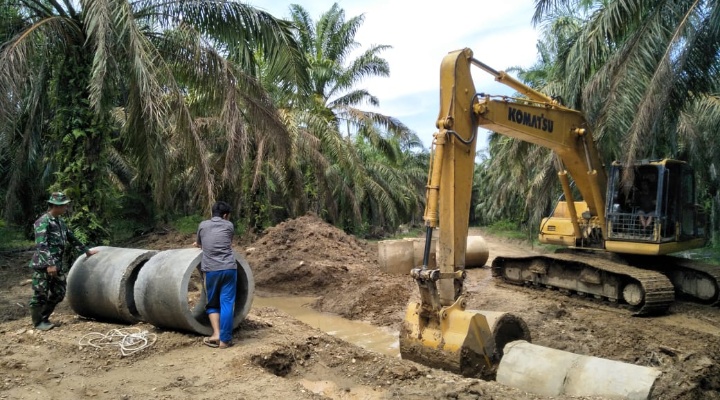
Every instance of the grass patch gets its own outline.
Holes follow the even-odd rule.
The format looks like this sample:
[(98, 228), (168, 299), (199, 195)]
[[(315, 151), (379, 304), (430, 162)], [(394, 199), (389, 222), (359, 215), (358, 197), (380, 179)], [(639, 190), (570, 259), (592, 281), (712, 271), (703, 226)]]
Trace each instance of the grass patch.
[(4, 238), (0, 242), (0, 250), (9, 250), (24, 249), (34, 247), (35, 244), (33, 240), (27, 239), (24, 235), (23, 229), (17, 226), (8, 225), (4, 220), (0, 220), (0, 237)]
[(497, 236), (521, 240), (526, 240), (531, 241), (528, 232), (524, 231), (515, 223), (511, 221), (507, 220), (502, 220), (494, 223), (484, 228), (489, 233)]
[(416, 226), (418, 227), (413, 227), (406, 230), (403, 230), (397, 233), (390, 239), (397, 239), (412, 238), (423, 237), (425, 236), (426, 228), (423, 226)]
[(705, 256), (705, 260), (710, 263), (716, 265), (720, 265), (720, 244), (712, 246), (711, 246), (707, 248), (707, 251), (703, 252), (703, 256)]
[(716, 265), (720, 265), (720, 244), (711, 244), (705, 247), (697, 249), (689, 250), (678, 253), (680, 256), (704, 262), (709, 264)]
[(152, 230), (152, 226), (150, 226), (137, 220), (125, 218), (118, 218), (109, 221), (110, 243), (121, 243), (143, 234)]
[(197, 232), (199, 224), (205, 219), (199, 215), (190, 215), (188, 216), (181, 217), (172, 221), (171, 225), (174, 229), (183, 234), (193, 234)]
[(512, 221), (506, 220), (502, 220), (485, 227), (482, 227), (483, 231), (494, 236), (515, 240), (522, 241), (532, 248), (544, 253), (551, 253), (558, 249), (564, 248), (563, 246), (557, 245), (540, 243), (537, 233), (528, 231), (529, 227), (522, 227)]
[(401, 228), (399, 229), (391, 236), (386, 237), (378, 239), (376, 238), (370, 238), (366, 239), (368, 243), (373, 243), (386, 240), (398, 240), (408, 238), (414, 238), (425, 237), (426, 227), (420, 225), (405, 229)]

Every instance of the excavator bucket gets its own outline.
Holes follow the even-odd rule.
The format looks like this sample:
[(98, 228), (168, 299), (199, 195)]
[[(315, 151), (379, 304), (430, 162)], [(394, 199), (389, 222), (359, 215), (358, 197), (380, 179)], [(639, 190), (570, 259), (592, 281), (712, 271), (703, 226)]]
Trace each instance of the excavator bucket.
[(493, 354), (495, 345), (493, 336), (485, 316), (477, 312), (464, 310), (464, 300), (461, 299), (450, 307), (443, 308), (435, 318), (425, 316), (420, 302), (410, 302), (400, 332), (400, 349), (401, 357), (421, 364), (443, 369), (469, 377), (479, 377), (492, 378), (495, 372)]

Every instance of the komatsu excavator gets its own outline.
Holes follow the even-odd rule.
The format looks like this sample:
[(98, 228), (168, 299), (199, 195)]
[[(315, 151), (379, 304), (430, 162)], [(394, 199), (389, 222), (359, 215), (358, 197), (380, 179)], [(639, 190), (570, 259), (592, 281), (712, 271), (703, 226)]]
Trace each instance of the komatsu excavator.
[[(427, 189), (425, 215), (426, 235), (423, 265), (410, 271), (420, 291), (420, 302), (409, 302), (400, 334), (401, 357), (471, 376), (491, 370), (497, 361), (491, 349), (493, 338), (483, 313), (467, 310), (464, 297), (465, 255), (478, 127), (549, 148), (558, 156), (564, 167), (558, 174), (564, 196), (551, 215), (541, 221), (539, 238), (542, 243), (560, 245), (565, 247), (553, 254), (526, 257), (496, 257), (492, 263), (493, 276), (512, 283), (554, 288), (626, 307), (636, 316), (665, 313), (678, 291), (708, 305), (718, 303), (720, 268), (666, 254), (702, 247), (706, 243), (705, 215), (695, 203), (695, 185), (693, 171), (685, 162), (669, 159), (641, 162), (630, 167), (614, 162), (606, 173), (587, 122), (582, 114), (525, 85), (501, 71), (497, 71), (475, 59), (470, 48), (448, 53), (441, 63), (440, 112), (436, 123)], [(477, 94), (471, 75), (471, 66), (478, 67), (526, 97), (522, 98)], [(436, 255), (437, 270), (428, 268), (432, 231), (439, 227)], [(622, 179), (625, 168), (632, 168), (633, 183), (629, 184)], [(581, 197), (576, 200), (570, 177)]]

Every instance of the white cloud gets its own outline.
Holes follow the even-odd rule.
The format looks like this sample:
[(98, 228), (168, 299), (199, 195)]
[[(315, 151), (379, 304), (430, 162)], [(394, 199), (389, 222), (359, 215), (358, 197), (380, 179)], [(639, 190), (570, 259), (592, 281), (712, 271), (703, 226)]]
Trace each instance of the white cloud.
[[(361, 44), (360, 51), (377, 44), (389, 45), (393, 48), (380, 54), (389, 62), (391, 74), (389, 78), (370, 78), (361, 85), (379, 99), (381, 107), (376, 111), (398, 118), (419, 134), (428, 147), (439, 106), (439, 68), (441, 60), (448, 52), (466, 47), (473, 49), (475, 58), (498, 70), (504, 70), (514, 66), (529, 67), (535, 62), (537, 35), (530, 22), (535, 7), (532, 0), (508, 0), (501, 2), (446, 0), (439, 2), (413, 2), (394, 0), (297, 0), (292, 3), (301, 4), (315, 21), (336, 2), (345, 10), (346, 19), (362, 14), (366, 17), (355, 38)], [(493, 76), (478, 70), (472, 73), (477, 90), (494, 94), (512, 94), (512, 89), (493, 82)], [(254, 6), (265, 9), (278, 17), (288, 17), (289, 3), (284, 4), (271, 0), (262, 0), (249, 3)]]

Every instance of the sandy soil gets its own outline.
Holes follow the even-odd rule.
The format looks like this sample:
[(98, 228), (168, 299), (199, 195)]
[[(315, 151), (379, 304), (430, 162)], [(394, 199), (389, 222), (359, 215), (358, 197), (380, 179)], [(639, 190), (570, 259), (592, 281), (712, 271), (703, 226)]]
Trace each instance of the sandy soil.
[[(45, 333), (31, 330), (27, 305), (30, 296), (28, 252), (0, 254), (0, 399), (77, 399), (81, 398), (118, 399), (191, 399), (202, 398), (237, 399), (374, 399), (391, 398), (414, 399), (543, 399), (496, 383), (464, 377), (366, 350), (314, 329), (274, 308), (254, 308), (233, 335), (236, 345), (226, 350), (206, 348), (196, 334), (160, 330), (143, 322), (132, 327), (79, 318), (64, 301), (53, 317), (63, 325)], [(534, 344), (656, 368), (663, 372), (656, 385), (654, 399), (720, 399), (720, 310), (679, 300), (665, 317), (637, 318), (620, 309), (561, 294), (501, 284), (493, 279), (487, 267), (467, 271), (468, 308), (512, 312), (528, 322)], [(398, 330), (408, 300), (418, 290), (409, 276), (386, 275), (378, 271), (376, 244), (361, 241), (309, 215), (274, 226), (256, 240), (238, 242), (236, 250), (245, 254), (253, 270), (257, 295), (290, 295), (317, 296), (316, 309)], [(123, 358), (118, 349), (79, 346), (86, 334), (133, 328), (157, 338), (153, 345)], [(160, 249), (187, 247), (193, 240), (192, 236), (169, 233), (150, 235), (121, 247)], [(485, 234), (492, 258), (498, 255), (526, 255), (535, 251), (523, 243), (502, 240)]]

